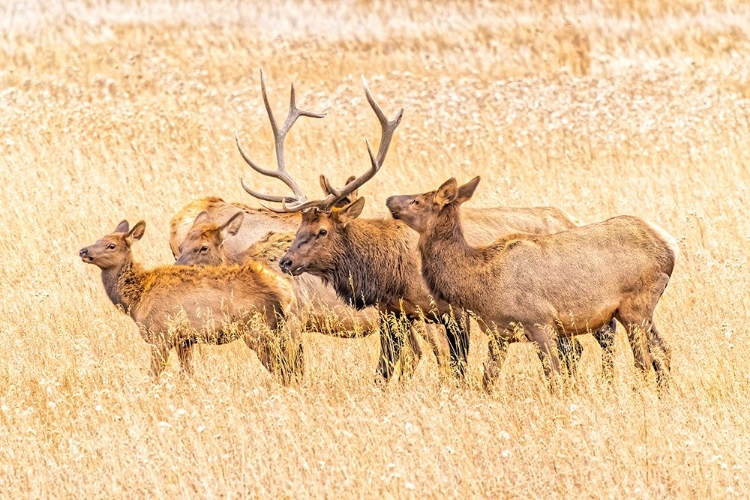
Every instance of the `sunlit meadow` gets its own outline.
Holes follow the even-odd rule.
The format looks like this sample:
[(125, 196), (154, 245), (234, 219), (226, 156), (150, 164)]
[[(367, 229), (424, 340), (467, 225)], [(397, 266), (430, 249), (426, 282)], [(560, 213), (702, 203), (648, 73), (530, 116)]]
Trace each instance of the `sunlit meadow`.
[[(190, 498), (286, 497), (694, 498), (747, 496), (750, 488), (750, 349), (748, 342), (750, 222), (750, 5), (733, 1), (410, 1), (282, 2), (206, 1), (9, 0), (0, 5), (0, 263), (0, 497)], [(483, 175), (472, 206), (558, 206), (587, 222), (627, 213), (654, 221), (678, 238), (681, 255), (656, 316), (673, 351), (673, 388), (660, 397), (653, 382), (637, 379), (623, 330), (617, 333), (616, 379), (609, 385), (601, 378), (600, 349), (589, 335), (581, 338), (585, 348), (575, 386), (555, 394), (545, 389), (537, 356), (527, 344), (513, 346), (494, 394), (483, 393), (480, 382), (487, 338), (476, 329), (472, 337), (468, 388), (442, 380), (433, 355), (427, 354), (412, 377), (381, 388), (373, 383), (378, 337), (344, 340), (305, 332), (308, 374), (301, 385), (287, 389), (276, 382), (242, 343), (197, 348), (195, 377), (181, 376), (175, 355), (159, 383), (148, 378), (149, 350), (129, 318), (114, 308), (104, 293), (98, 270), (81, 262), (76, 251), (112, 230), (121, 219), (148, 221), (135, 255), (148, 266), (173, 263), (166, 232), (169, 217), (192, 198), (210, 195), (254, 205), (239, 185), (240, 176), (260, 189), (281, 193), (283, 186), (249, 171), (234, 146), (234, 130), (261, 163), (273, 165), (272, 139), (260, 96), (259, 69), (263, 67), (276, 115), (286, 113), (289, 84), (295, 81), (299, 106), (329, 113), (325, 120), (301, 120), (288, 139), (287, 166), (309, 191), (316, 191), (320, 172), (338, 182), (369, 167), (364, 138), (377, 141), (379, 128), (360, 86), (362, 74), (387, 114), (406, 110), (383, 171), (361, 189), (367, 217), (384, 217), (387, 195), (431, 190), (453, 175), (461, 182)]]

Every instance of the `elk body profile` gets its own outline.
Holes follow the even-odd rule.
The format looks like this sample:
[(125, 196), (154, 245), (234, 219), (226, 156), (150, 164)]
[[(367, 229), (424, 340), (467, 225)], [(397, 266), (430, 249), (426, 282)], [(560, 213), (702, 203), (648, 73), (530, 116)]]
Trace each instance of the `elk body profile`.
[(183, 370), (192, 374), (192, 353), (195, 343), (224, 344), (240, 338), (257, 353), (262, 364), (285, 383), (303, 375), (303, 350), (296, 331), (285, 332), (284, 318), (294, 301), (293, 291), (288, 282), (258, 262), (250, 261), (241, 266), (226, 266), (202, 268), (179, 266), (165, 266), (147, 270), (133, 260), (131, 246), (144, 235), (145, 224), (142, 220), (131, 229), (127, 221), (122, 221), (114, 231), (91, 245), (80, 250), (79, 255), (84, 262), (101, 268), (104, 287), (113, 304), (122, 308), (135, 322), (143, 338), (151, 347), (151, 375), (158, 376), (164, 367), (169, 351), (175, 346)]
[[(295, 193), (294, 197), (266, 195), (245, 188), (249, 194), (264, 201), (282, 203), (282, 208), (273, 210), (285, 213), (302, 212), (302, 219), (293, 244), (280, 263), (282, 270), (296, 276), (308, 273), (317, 276), (333, 286), (340, 297), (357, 307), (377, 306), (384, 317), (393, 317), (400, 323), (424, 320), (445, 326), (450, 347), (451, 365), (458, 376), (463, 376), (469, 344), (468, 322), (461, 309), (441, 299), (433, 300), (421, 277), (416, 235), (400, 222), (389, 219), (359, 219), (365, 201), (363, 197), (342, 206), (335, 205), (374, 176), (384, 162), (393, 134), (401, 119), (402, 111), (393, 120), (389, 120), (374, 100), (365, 83), (366, 96), (381, 125), (381, 140), (376, 156), (367, 144), (371, 167), (366, 173), (348, 181), (344, 188), (336, 190), (324, 176), (321, 181), (329, 194), (322, 200), (309, 201), (280, 163), (277, 173), (256, 166), (237, 142), (242, 156), (255, 171), (282, 179)], [(577, 225), (575, 221), (562, 211), (551, 208), (523, 209), (499, 208), (472, 212), (475, 223), (471, 225), (472, 236), (479, 242), (490, 242), (500, 235), (510, 232), (525, 231), (536, 233), (556, 232)], [(403, 340), (395, 333), (393, 321), (381, 321), (381, 352), (378, 372), (388, 380), (400, 355)]]
[(644, 371), (654, 367), (660, 385), (664, 383), (670, 366), (670, 351), (653, 322), (654, 310), (670, 279), (678, 251), (676, 241), (663, 230), (636, 217), (623, 216), (549, 235), (514, 234), (498, 240), (487, 246), (476, 247), (468, 244), (468, 224), (459, 207), (470, 199), (479, 182), (478, 177), (459, 187), (454, 179), (447, 180), (437, 191), (416, 195), (395, 196), (388, 199), (387, 205), (393, 216), (404, 222), (418, 233), (423, 276), (431, 292), (441, 299), (472, 311), (494, 333), (495, 341), (485, 366), (484, 382), (488, 389), (497, 376), (508, 345), (520, 329), (530, 341), (537, 343), (547, 376), (557, 370), (559, 361), (554, 339), (596, 330), (615, 318), (626, 328), (637, 366)]

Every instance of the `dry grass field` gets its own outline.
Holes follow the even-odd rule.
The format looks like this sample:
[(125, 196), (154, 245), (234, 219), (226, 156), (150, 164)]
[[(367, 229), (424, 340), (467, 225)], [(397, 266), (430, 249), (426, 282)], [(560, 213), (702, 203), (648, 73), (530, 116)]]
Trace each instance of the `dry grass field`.
[[(737, 1), (658, 0), (480, 1), (398, 2), (391, 0), (277, 2), (211, 1), (6, 0), (0, 7), (0, 333), (0, 496), (7, 498), (239, 498), (381, 498), (717, 498), (750, 496), (750, 269), (750, 5)], [(405, 113), (384, 169), (362, 189), (367, 217), (386, 216), (384, 201), (388, 195), (433, 189), (449, 177), (483, 176), (472, 206), (559, 206), (586, 222), (629, 213), (658, 223), (678, 238), (681, 251), (675, 274), (655, 314), (673, 351), (673, 388), (660, 398), (653, 382), (637, 379), (623, 330), (617, 333), (616, 380), (609, 386), (600, 378), (600, 349), (589, 335), (581, 338), (585, 348), (575, 387), (552, 395), (544, 386), (538, 359), (528, 345), (513, 346), (494, 394), (483, 393), (480, 382), (487, 337), (473, 330), (469, 388), (441, 381), (433, 355), (427, 354), (413, 376), (382, 389), (372, 382), (378, 347), (376, 336), (346, 341), (306, 332), (307, 378), (300, 386), (286, 389), (273, 380), (243, 343), (198, 348), (193, 379), (181, 376), (175, 354), (158, 384), (147, 377), (149, 350), (129, 318), (112, 307), (103, 290), (98, 269), (82, 264), (76, 251), (112, 230), (121, 219), (148, 221), (146, 234), (135, 250), (146, 265), (172, 264), (166, 230), (169, 217), (191, 198), (209, 195), (254, 204), (238, 184), (241, 176), (260, 189), (280, 191), (284, 187), (249, 171), (234, 147), (233, 130), (258, 160), (273, 166), (272, 140), (260, 96), (258, 69), (265, 70), (276, 115), (286, 113), (289, 82), (296, 82), (301, 107), (329, 112), (324, 120), (301, 120), (288, 137), (288, 166), (308, 190), (315, 191), (322, 171), (338, 182), (369, 167), (364, 138), (378, 139), (378, 128), (360, 85), (362, 74), (388, 114), (403, 106)]]

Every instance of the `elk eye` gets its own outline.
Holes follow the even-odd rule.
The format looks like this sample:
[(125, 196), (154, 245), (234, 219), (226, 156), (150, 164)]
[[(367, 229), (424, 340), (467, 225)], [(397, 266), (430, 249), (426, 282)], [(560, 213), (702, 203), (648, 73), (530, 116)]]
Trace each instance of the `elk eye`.
[(107, 249), (112, 250), (116, 248), (116, 245), (114, 243), (110, 243), (107, 248)]
[(419, 205), (419, 201), (417, 199), (413, 199), (411, 203), (414, 205)]
[(320, 229), (318, 233), (318, 237), (327, 235), (327, 233), (328, 233), (326, 229)]
[(200, 252), (201, 253), (206, 253), (208, 250), (208, 246), (205, 246), (205, 245), (201, 247)]

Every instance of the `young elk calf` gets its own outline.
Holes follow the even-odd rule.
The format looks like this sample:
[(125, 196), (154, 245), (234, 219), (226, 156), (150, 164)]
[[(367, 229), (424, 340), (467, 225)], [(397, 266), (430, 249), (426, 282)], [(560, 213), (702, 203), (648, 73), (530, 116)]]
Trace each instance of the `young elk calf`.
[[(509, 342), (514, 340), (514, 331), (522, 330), (526, 337), (537, 345), (548, 376), (560, 366), (554, 341), (556, 337), (566, 337), (598, 329), (614, 317), (626, 327), (637, 366), (643, 370), (654, 366), (660, 385), (664, 383), (670, 366), (670, 351), (652, 322), (654, 310), (672, 274), (678, 249), (675, 240), (663, 230), (636, 217), (623, 216), (549, 235), (516, 234), (497, 240), (488, 246), (472, 247), (465, 239), (460, 206), (470, 199), (481, 178), (477, 177), (459, 188), (455, 179), (448, 180), (436, 191), (415, 195), (393, 196), (386, 201), (394, 218), (400, 219), (419, 234), (419, 249), (422, 259), (422, 274), (431, 292), (438, 298), (473, 312), (495, 333), (496, 340), (485, 366), (484, 383), (488, 389), (497, 376)], [(648, 347), (644, 350), (639, 332), (644, 332)]]
[(263, 365), (286, 384), (303, 373), (303, 354), (300, 340), (294, 331), (288, 334), (283, 330), (284, 316), (294, 302), (293, 291), (289, 283), (258, 262), (250, 261), (243, 265), (200, 268), (180, 266), (166, 266), (146, 270), (132, 259), (131, 245), (143, 236), (146, 222), (140, 221), (131, 230), (127, 221), (122, 221), (113, 233), (80, 250), (79, 254), (84, 263), (97, 265), (102, 271), (102, 281), (110, 300), (129, 314), (138, 327), (142, 336), (152, 349), (151, 374), (157, 377), (163, 369), (170, 349), (176, 346), (182, 367), (188, 374), (192, 374), (192, 350), (195, 343), (223, 344), (241, 338), (256, 352)]

